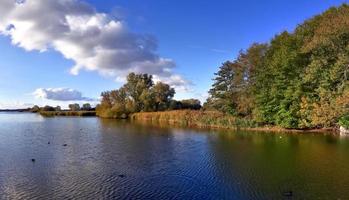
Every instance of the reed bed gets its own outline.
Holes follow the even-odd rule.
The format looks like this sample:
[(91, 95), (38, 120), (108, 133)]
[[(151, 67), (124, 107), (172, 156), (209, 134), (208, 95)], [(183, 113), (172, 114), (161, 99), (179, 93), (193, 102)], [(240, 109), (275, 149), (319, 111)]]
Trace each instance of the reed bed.
[(176, 110), (174, 111), (152, 112), (145, 112), (135, 113), (130, 115), (130, 119), (134, 121), (143, 121), (162, 124), (163, 123), (171, 125), (171, 124), (176, 125), (192, 127), (217, 128), (227, 128), (231, 129), (242, 128), (254, 128), (258, 124), (251, 120), (238, 118), (233, 116), (227, 115), (220, 112), (214, 111), (206, 111), (184, 110)]

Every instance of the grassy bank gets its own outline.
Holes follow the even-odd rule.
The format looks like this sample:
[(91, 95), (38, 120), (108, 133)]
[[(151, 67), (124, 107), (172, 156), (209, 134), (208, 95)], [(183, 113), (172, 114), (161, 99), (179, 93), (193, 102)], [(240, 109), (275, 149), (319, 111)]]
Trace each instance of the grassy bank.
[(220, 112), (212, 111), (205, 111), (183, 110), (176, 111), (152, 112), (145, 112), (135, 113), (129, 116), (132, 121), (153, 124), (170, 125), (186, 127), (210, 128), (227, 129), (241, 129), (255, 131), (280, 132), (317, 132), (321, 133), (326, 132), (330, 132), (334, 133), (336, 130), (335, 128), (321, 129), (287, 129), (279, 127), (273, 126), (259, 126), (255, 121), (246, 119), (237, 118), (232, 116), (226, 115)]
[(96, 112), (94, 111), (40, 111), (39, 113), (43, 116), (47, 117), (62, 116), (75, 116), (79, 117), (92, 116), (96, 116)]
[(257, 123), (251, 120), (237, 118), (232, 116), (226, 115), (222, 113), (214, 111), (205, 111), (183, 110), (178, 110), (174, 111), (154, 112), (145, 112), (135, 113), (130, 116), (130, 119), (136, 121), (156, 122), (165, 123), (171, 125), (176, 125), (192, 127), (213, 128), (253, 128), (257, 127)]

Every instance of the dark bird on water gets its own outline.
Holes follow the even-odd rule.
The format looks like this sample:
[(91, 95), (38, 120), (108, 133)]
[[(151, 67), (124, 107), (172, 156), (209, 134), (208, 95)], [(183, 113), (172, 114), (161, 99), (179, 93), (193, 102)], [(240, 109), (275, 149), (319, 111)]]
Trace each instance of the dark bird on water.
[(33, 162), (37, 161), (35, 159), (31, 159), (32, 163)]
[(67, 144), (63, 144), (63, 146), (67, 146)]
[(283, 192), (283, 196), (288, 197), (294, 196), (293, 195), (293, 191), (285, 191), (287, 192)]

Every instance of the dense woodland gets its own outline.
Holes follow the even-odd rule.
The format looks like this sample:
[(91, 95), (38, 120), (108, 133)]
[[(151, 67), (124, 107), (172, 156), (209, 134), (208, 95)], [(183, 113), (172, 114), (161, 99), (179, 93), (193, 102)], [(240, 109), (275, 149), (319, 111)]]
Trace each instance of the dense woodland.
[(252, 44), (247, 50), (241, 51), (236, 60), (224, 62), (216, 74), (212, 88), (209, 92), (210, 96), (204, 107), (208, 109), (216, 109), (235, 116), (255, 121), (261, 124), (269, 124), (289, 128), (311, 128), (332, 127), (336, 125), (341, 117), (348, 114), (349, 104), (349, 89), (348, 85), (349, 71), (349, 6), (345, 4), (339, 7), (333, 7), (322, 14), (314, 17), (297, 26), (293, 32), (283, 32), (275, 36), (268, 44)]

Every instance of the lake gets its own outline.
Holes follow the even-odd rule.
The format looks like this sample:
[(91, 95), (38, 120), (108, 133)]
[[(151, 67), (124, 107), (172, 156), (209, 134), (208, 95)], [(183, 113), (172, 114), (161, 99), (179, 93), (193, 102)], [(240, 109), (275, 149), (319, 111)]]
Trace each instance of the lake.
[(19, 113), (0, 113), (0, 199), (345, 199), (349, 197), (349, 138), (323, 134), (301, 134), (265, 133), (238, 131), (215, 131), (173, 128), (149, 126), (92, 117), (82, 118), (67, 117), (45, 118), (35, 114)]

